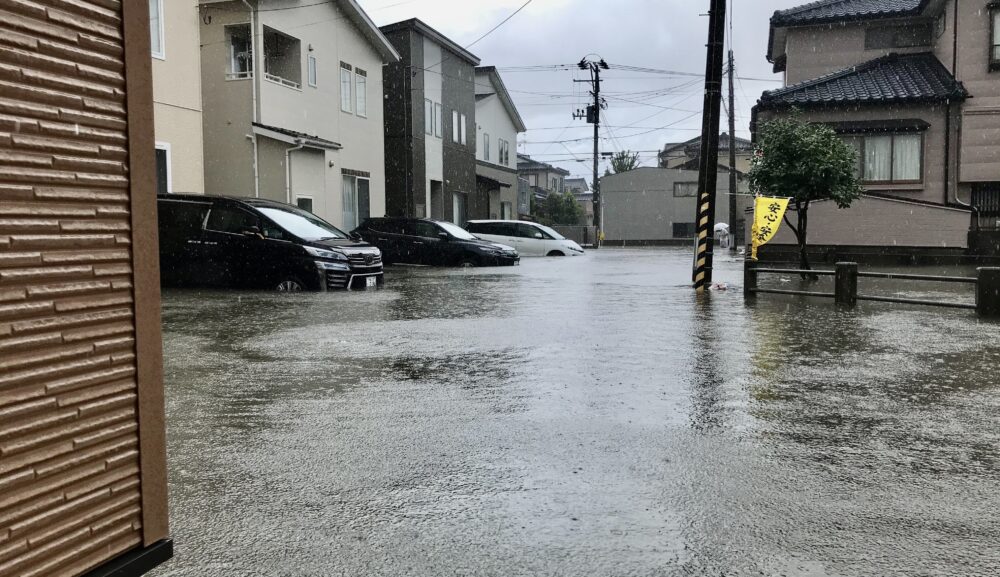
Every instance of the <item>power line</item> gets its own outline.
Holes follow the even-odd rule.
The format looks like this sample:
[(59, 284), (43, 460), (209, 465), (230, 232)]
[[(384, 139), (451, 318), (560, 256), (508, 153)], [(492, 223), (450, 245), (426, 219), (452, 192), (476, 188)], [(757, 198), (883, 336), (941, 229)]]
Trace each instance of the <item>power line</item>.
[(498, 29), (508, 21), (518, 14), (522, 10), (534, 0), (527, 0), (526, 2), (506, 18), (494, 27), (477, 39), (470, 44), (465, 47), (466, 49), (470, 48), (485, 38)]

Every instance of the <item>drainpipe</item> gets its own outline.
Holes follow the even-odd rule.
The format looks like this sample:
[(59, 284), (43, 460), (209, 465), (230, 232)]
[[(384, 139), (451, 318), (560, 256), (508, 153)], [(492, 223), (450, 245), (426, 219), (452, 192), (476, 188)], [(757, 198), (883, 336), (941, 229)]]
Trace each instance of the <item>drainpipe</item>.
[[(953, 19), (953, 50), (952, 73), (956, 80), (960, 82), (958, 71), (958, 56), (959, 44), (958, 40), (959, 32), (959, 6), (960, 0), (954, 0)], [(946, 144), (946, 150), (949, 150), (949, 146), (951, 141), (951, 102), (949, 99), (948, 104), (948, 113), (946, 121), (946, 129), (947, 133)], [(973, 213), (977, 212), (975, 207), (971, 203), (966, 203), (960, 200), (956, 172), (956, 185), (954, 191), (954, 199), (955, 203), (961, 206), (972, 209)], [(950, 186), (950, 177), (946, 182), (946, 187)], [(946, 188), (946, 204), (949, 200), (947, 196), (948, 188)], [(946, 171), (950, 165), (946, 164)]]
[(304, 141), (300, 140), (296, 140), (296, 145), (285, 150), (286, 181), (286, 201), (288, 204), (292, 204), (291, 182), (291, 153), (295, 151), (300, 150), (305, 147)]
[(256, 21), (254, 8), (249, 4), (248, 0), (242, 0), (243, 4), (247, 7), (250, 17), (251, 34), (250, 37), (252, 64), (252, 74), (251, 78), (252, 94), (252, 114), (251, 137), (253, 149), (254, 197), (258, 199), (260, 195), (259, 184), (259, 168), (258, 163), (259, 153), (257, 137), (253, 125), (258, 122), (258, 104), (257, 85), (258, 67), (257, 63), (258, 55), (258, 51), (256, 45)]

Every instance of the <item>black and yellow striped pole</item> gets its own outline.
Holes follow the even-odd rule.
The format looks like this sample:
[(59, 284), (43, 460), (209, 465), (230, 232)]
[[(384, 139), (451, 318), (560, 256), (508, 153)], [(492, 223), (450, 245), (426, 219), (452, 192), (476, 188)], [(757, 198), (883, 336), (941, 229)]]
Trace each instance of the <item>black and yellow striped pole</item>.
[(696, 291), (701, 294), (711, 285), (713, 268), (715, 213), (718, 171), (718, 156), (725, 34), (726, 0), (711, 0), (704, 101), (701, 145), (698, 204), (696, 213), (697, 241), (693, 279)]

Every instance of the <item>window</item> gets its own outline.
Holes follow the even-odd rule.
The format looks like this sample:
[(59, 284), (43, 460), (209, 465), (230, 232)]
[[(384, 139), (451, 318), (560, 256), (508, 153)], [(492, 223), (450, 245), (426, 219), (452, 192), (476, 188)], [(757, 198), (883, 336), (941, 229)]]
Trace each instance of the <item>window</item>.
[(308, 72), (307, 70), (308, 78), (308, 84), (313, 87), (317, 87), (317, 61), (315, 56), (309, 55), (307, 60)]
[(157, 142), (155, 146), (156, 172), (157, 194), (166, 194), (172, 192), (172, 188), (170, 164), (170, 145), (166, 143), (161, 143)]
[(345, 112), (353, 112), (352, 105), (352, 67), (348, 64), (341, 62), (340, 77), (341, 99), (341, 109)]
[(358, 177), (353, 175), (343, 175), (343, 182), (342, 196), (343, 204), (343, 227), (349, 231), (355, 228), (366, 219), (370, 217), (370, 179)]
[(424, 103), (425, 115), (425, 132), (428, 136), (433, 134), (435, 121), (434, 118), (434, 103), (429, 99), (425, 99)]
[(161, 59), (165, 59), (164, 39), (163, 0), (149, 0), (150, 25), (151, 41), (151, 50), (152, 56)]
[(993, 6), (990, 8), (991, 28), (991, 40), (990, 63), (990, 70), (995, 71), (1000, 69), (1000, 6)]
[(458, 143), (459, 141), (459, 113), (453, 110), (453, 142)]
[(435, 102), (434, 107), (434, 117), (435, 121), (434, 128), (434, 135), (439, 138), (443, 136), (443, 108), (441, 104)]
[(674, 222), (672, 226), (673, 230), (673, 238), (693, 238), (696, 234), (696, 228), (695, 223), (678, 223)]
[(460, 117), (460, 138), (462, 146), (467, 144), (467, 134), (466, 117), (463, 113)]
[(674, 185), (673, 195), (675, 198), (698, 197), (698, 182), (675, 182)]
[(367, 117), (367, 74), (365, 70), (359, 69), (355, 69), (355, 76), (356, 110), (356, 114), (361, 117)]
[(352, 176), (343, 176), (343, 181), (342, 196), (343, 202), (342, 206), (343, 210), (343, 227), (349, 230), (357, 227), (357, 201), (356, 178)]
[(301, 89), (301, 45), (300, 40), (264, 26), (263, 40), (264, 48), (264, 76), (266, 80), (292, 88)]
[(875, 134), (862, 136), (848, 137), (846, 140), (859, 151), (858, 173), (865, 183), (922, 183), (922, 151), (923, 139), (921, 134)]
[(933, 26), (932, 22), (892, 26), (875, 26), (867, 29), (865, 36), (865, 46), (867, 50), (877, 49), (900, 48), (927, 47), (932, 44)]
[(484, 160), (489, 162), (490, 158), (490, 138), (488, 133), (484, 133)]
[(500, 138), (498, 142), (499, 148), (499, 162), (501, 165), (508, 166), (510, 165), (509, 152), (509, 142)]
[(296, 198), (296, 203), (297, 207), (308, 212), (313, 213), (313, 198), (300, 196)]
[(216, 206), (211, 209), (207, 223), (206, 229), (214, 231), (232, 234), (242, 234), (254, 227), (259, 227), (259, 219), (254, 215), (248, 212), (234, 207)]
[(227, 72), (227, 80), (247, 79), (253, 77), (253, 71), (254, 63), (251, 38), (249, 25), (226, 26), (225, 31), (229, 48), (229, 68)]

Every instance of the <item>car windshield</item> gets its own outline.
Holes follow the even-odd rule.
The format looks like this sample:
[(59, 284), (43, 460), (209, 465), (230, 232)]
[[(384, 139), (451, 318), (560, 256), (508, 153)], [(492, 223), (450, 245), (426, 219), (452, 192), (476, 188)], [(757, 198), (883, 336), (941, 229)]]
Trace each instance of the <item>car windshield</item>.
[(350, 238), (347, 234), (312, 214), (295, 208), (258, 207), (261, 213), (271, 219), (282, 228), (292, 234), (304, 240), (310, 241), (334, 239), (345, 239)]
[(557, 240), (565, 240), (565, 237), (560, 234), (553, 229), (547, 226), (536, 224), (535, 226), (543, 231), (554, 239)]
[(445, 230), (451, 235), (461, 240), (476, 240), (478, 238), (458, 226), (447, 222), (438, 222), (437, 224)]

